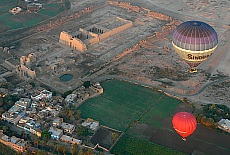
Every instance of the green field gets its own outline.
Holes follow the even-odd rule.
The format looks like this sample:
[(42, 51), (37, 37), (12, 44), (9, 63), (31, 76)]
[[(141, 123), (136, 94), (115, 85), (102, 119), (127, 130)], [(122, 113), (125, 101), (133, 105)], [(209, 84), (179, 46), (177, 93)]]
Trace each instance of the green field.
[(44, 15), (51, 16), (51, 17), (56, 15), (63, 11), (62, 4), (58, 3), (58, 4), (51, 3), (47, 5), (44, 5), (45, 9), (40, 10), (38, 13)]
[[(181, 102), (171, 98), (163, 94), (152, 89), (122, 81), (112, 80), (108, 81), (102, 83), (102, 87), (104, 88), (104, 93), (98, 97), (94, 98), (88, 100), (78, 108), (81, 112), (82, 118), (87, 118), (89, 117), (100, 121), (101, 124), (122, 131), (126, 131), (130, 125), (134, 120), (139, 120), (144, 123), (158, 127), (162, 126), (159, 121), (155, 120), (155, 117), (166, 118), (171, 114), (173, 109)], [(150, 110), (144, 115), (143, 114), (148, 110)]]
[(51, 16), (51, 17), (56, 15), (60, 13), (61, 12), (63, 11), (61, 10), (56, 10), (58, 11), (52, 10), (42, 9), (44, 10), (39, 11), (39, 14), (50, 16)]
[(8, 19), (13, 16), (11, 13), (6, 13), (2, 15), (0, 15), (0, 22), (1, 22)]
[(113, 153), (117, 155), (185, 155), (185, 154), (176, 150), (154, 143), (150, 142), (145, 140), (139, 139), (128, 134), (125, 134), (117, 143), (113, 148), (111, 151), (111, 153)]
[(0, 6), (2, 6), (13, 3), (14, 4), (18, 3), (17, 2), (17, 0), (0, 0)]
[[(48, 4), (44, 4), (44, 9), (43, 9), (36, 14), (37, 13), (25, 13), (27, 11), (25, 10), (21, 11), (24, 12), (26, 15), (22, 15), (22, 13), (21, 13), (14, 15), (10, 13), (9, 14), (9, 9), (11, 9), (14, 7), (16, 7), (18, 1), (16, 0), (0, 0), (0, 21), (3, 26), (6, 26), (6, 30), (5, 28), (3, 31), (16, 29), (25, 27), (29, 27), (37, 24), (42, 21), (54, 16), (55, 16), (61, 12), (65, 9), (65, 5), (60, 3), (57, 4), (53, 3)], [(0, 31), (1, 33), (1, 29)]]
[[(140, 121), (145, 124), (151, 125), (157, 127), (161, 127), (162, 123), (162, 119), (168, 118), (173, 111), (173, 110), (182, 102), (178, 100), (167, 96), (164, 96), (157, 104), (153, 105), (153, 106), (148, 113), (146, 113), (142, 119)], [(154, 118), (154, 117), (158, 117), (158, 120), (155, 119)], [(154, 119), (154, 121), (152, 120)]]

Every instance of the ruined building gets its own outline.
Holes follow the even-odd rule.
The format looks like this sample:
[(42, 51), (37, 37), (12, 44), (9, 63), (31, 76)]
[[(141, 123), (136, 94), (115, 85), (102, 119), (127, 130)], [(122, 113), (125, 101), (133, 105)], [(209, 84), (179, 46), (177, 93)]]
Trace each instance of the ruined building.
[(36, 55), (33, 53), (32, 53), (27, 56), (29, 57), (23, 56), (20, 58), (20, 64), (16, 66), (16, 73), (21, 77), (27, 80), (32, 79), (36, 77), (36, 75), (35, 71), (30, 68), (31, 67), (31, 63), (35, 61), (36, 61)]
[(113, 17), (104, 21), (97, 23), (86, 28), (85, 29), (81, 28), (76, 32), (71, 34), (63, 31), (63, 32), (60, 33), (60, 37), (59, 42), (60, 42), (75, 49), (80, 51), (84, 51), (87, 50), (87, 46), (95, 44), (116, 34), (124, 30), (133, 26), (133, 25), (132, 21), (126, 20), (119, 17)]

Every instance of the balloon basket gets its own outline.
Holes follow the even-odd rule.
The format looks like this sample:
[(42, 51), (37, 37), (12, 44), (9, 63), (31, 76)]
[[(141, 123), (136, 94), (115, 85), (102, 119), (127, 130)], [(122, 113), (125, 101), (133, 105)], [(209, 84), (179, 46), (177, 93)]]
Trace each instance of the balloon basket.
[(186, 138), (182, 138), (183, 141), (186, 141)]
[(190, 71), (190, 73), (196, 73), (197, 71), (197, 69), (195, 68), (191, 68)]

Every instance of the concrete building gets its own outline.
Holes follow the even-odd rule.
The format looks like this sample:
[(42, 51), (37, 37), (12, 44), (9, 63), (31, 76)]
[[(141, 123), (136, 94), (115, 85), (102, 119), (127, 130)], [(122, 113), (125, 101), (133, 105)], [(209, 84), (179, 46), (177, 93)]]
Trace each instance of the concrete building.
[(42, 10), (43, 5), (42, 7), (42, 4), (38, 3), (30, 3), (28, 4), (27, 5), (27, 11), (32, 12), (38, 12), (41, 8)]
[(82, 140), (79, 140), (72, 137), (65, 135), (61, 135), (63, 136), (59, 139), (62, 141), (67, 142), (73, 144), (77, 144), (78, 145), (82, 144)]
[(49, 132), (51, 134), (51, 138), (57, 140), (59, 140), (63, 134), (63, 130), (52, 127), (50, 127)]
[(230, 133), (230, 120), (226, 119), (221, 119), (218, 123), (218, 127), (221, 129)]
[(8, 11), (14, 15), (20, 13), (22, 9), (20, 7), (16, 7)]
[(35, 100), (48, 99), (52, 98), (52, 92), (46, 90), (42, 90), (39, 95), (33, 97), (32, 95), (31, 98), (31, 99)]
[(19, 152), (25, 152), (28, 146), (27, 142), (22, 139), (15, 137), (16, 136), (10, 137), (2, 133), (2, 130), (0, 133), (0, 142), (10, 147), (16, 151)]
[(65, 98), (65, 102), (69, 104), (74, 104), (74, 103), (77, 98), (77, 94), (70, 94)]
[(90, 118), (86, 118), (88, 119), (86, 120), (82, 123), (82, 126), (87, 127), (94, 131), (97, 131), (98, 130), (100, 126), (99, 121), (96, 121)]
[(75, 129), (75, 125), (70, 124), (66, 123), (63, 122), (61, 125), (61, 127), (64, 131), (65, 132), (72, 134), (73, 133)]
[(31, 102), (31, 99), (27, 98), (20, 98), (18, 102), (17, 100), (15, 103), (15, 105), (17, 105), (23, 108), (28, 108), (26, 107), (30, 106)]
[(71, 33), (64, 32), (64, 31), (60, 33), (60, 35), (59, 42), (60, 42), (75, 49), (80, 51), (84, 51), (87, 50), (87, 46), (95, 44), (112, 36), (124, 30), (133, 26), (133, 25), (132, 21), (126, 20), (119, 17), (113, 17), (111, 18), (106, 20), (90, 26), (91, 27), (84, 28), (86, 29), (81, 28), (76, 32), (71, 34)]
[(14, 124), (17, 124), (19, 120), (23, 117), (24, 117), (25, 113), (26, 113), (26, 109), (16, 104), (17, 105), (13, 105), (8, 111), (3, 113), (2, 116), (2, 120), (4, 120)]
[(54, 118), (53, 125), (55, 127), (60, 127), (63, 122), (63, 118), (56, 118), (55, 120)]

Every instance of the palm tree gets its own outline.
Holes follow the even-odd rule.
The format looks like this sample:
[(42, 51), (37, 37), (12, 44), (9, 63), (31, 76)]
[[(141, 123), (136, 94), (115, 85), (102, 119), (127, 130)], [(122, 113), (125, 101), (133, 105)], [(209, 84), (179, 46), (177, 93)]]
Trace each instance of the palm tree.
[[(53, 145), (55, 150), (56, 150), (57, 144), (55, 141)], [(52, 150), (52, 152), (53, 152), (53, 151)]]
[(53, 145), (54, 144), (50, 141), (48, 141), (47, 144), (49, 147), (50, 148), (50, 152), (51, 152), (51, 148)]
[(8, 129), (8, 127), (7, 126), (3, 126), (3, 132), (6, 133)]
[(68, 111), (68, 115), (69, 117), (73, 116), (74, 113), (73, 110), (69, 109)]
[(25, 136), (25, 132), (23, 130), (21, 133), (21, 137), (23, 140)]
[(78, 155), (84, 155), (84, 153), (81, 147), (78, 153)]
[(62, 148), (61, 149), (64, 155), (65, 155), (66, 150), (66, 146), (64, 145), (60, 147)]
[(81, 118), (81, 113), (78, 109), (77, 112), (75, 116), (77, 120)]
[(93, 153), (91, 149), (89, 149), (83, 154), (86, 155), (93, 155)]
[(27, 149), (28, 151), (26, 152), (30, 152), (31, 142), (30, 140), (27, 140)]
[(35, 141), (34, 142), (34, 146), (38, 148), (39, 141), (37, 140)]
[(41, 142), (42, 146), (42, 150), (45, 144), (45, 141), (43, 139)]
[(72, 143), (70, 151), (72, 155), (75, 153), (78, 154), (79, 153), (78, 146), (79, 145), (73, 144)]
[(58, 143), (56, 146), (56, 148), (55, 148), (58, 153), (58, 155), (59, 155), (59, 152), (61, 147)]

